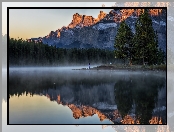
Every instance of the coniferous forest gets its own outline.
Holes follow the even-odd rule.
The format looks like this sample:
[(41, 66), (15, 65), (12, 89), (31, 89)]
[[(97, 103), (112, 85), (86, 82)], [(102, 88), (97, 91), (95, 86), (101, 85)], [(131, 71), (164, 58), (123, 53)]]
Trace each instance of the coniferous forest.
[(41, 43), (29, 42), (26, 41), (21, 39), (16, 39), (10, 38), (9, 41), (9, 65), (13, 66), (28, 65), (35, 66), (33, 65), (40, 66), (52, 66), (73, 65), (77, 64), (78, 65), (85, 65), (89, 63), (94, 63), (92, 64), (101, 63), (109, 63), (114, 61), (114, 52), (109, 50), (91, 48), (89, 49), (81, 49), (75, 48), (69, 49), (61, 48), (57, 48), (54, 46), (50, 46), (46, 44)]

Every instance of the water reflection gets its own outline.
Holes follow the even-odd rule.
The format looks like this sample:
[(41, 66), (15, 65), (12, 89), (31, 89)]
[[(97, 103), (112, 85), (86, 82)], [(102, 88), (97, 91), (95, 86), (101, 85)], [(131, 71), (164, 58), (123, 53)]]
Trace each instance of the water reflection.
[(115, 84), (114, 89), (115, 97), (115, 101), (119, 110), (120, 113), (123, 119), (126, 115), (127, 115), (130, 110), (131, 110), (133, 102), (132, 93), (132, 91), (133, 87), (131, 81), (132, 83), (132, 80), (128, 81), (124, 80), (120, 80)]
[[(19, 97), (27, 96), (30, 96), (35, 99), (35, 95), (47, 97), (51, 102), (56, 102), (63, 107), (66, 106), (69, 110), (66, 109), (65, 112), (71, 110), (71, 115), (67, 114), (66, 120), (70, 115), (76, 120), (83, 119), (83, 118), (87, 119), (96, 115), (101, 122), (102, 123), (107, 120), (111, 122), (105, 122), (105, 124), (113, 123), (116, 124), (129, 124), (134, 123), (147, 124), (152, 123), (157, 124), (161, 123), (166, 124), (166, 91), (166, 81), (165, 74), (147, 73), (143, 75), (140, 73), (130, 72), (120, 73), (118, 72), (117, 74), (109, 72), (98, 72), (93, 71), (91, 72), (85, 71), (63, 72), (40, 72), (36, 71), (32, 72), (23, 71), (23, 72), (17, 71), (19, 72), (10, 72), (9, 85), (9, 94), (10, 102), (9, 106), (15, 106), (15, 103), (22, 106), (23, 104), (19, 104), (19, 100), (23, 100)], [(10, 108), (10, 118), (13, 118), (16, 113)], [(47, 116), (51, 111), (44, 111), (45, 117), (45, 121)], [(28, 113), (33, 114), (37, 109), (34, 111), (24, 110)], [(16, 102), (13, 101), (17, 95), (19, 98)], [(160, 121), (155, 121), (158, 117)], [(49, 106), (46, 102), (44, 105)], [(160, 109), (164, 107), (163, 111)], [(21, 110), (18, 111), (23, 111), (21, 106)], [(56, 109), (54, 106), (52, 109)], [(24, 116), (22, 120), (25, 120)], [(88, 122), (89, 125), (92, 122)], [(81, 123), (84, 124), (83, 120)], [(40, 123), (38, 119), (38, 124)], [(52, 122), (53, 124), (56, 122)]]
[[(162, 113), (155, 111), (155, 107), (159, 106), (158, 102), (162, 102), (158, 100), (158, 94), (161, 89), (165, 87), (165, 79), (163, 78), (158, 78), (146, 76), (142, 76), (137, 78), (137, 77), (126, 79), (119, 80), (115, 85), (115, 100), (118, 107), (118, 109), (121, 115), (123, 120), (121, 122), (124, 124), (151, 124), (162, 124), (161, 117), (163, 117), (163, 123), (166, 123), (165, 117), (165, 113), (162, 114)], [(161, 101), (164, 103), (165, 104), (162, 104), (166, 106), (165, 99)], [(164, 93), (162, 98), (166, 98), (165, 93)], [(131, 116), (128, 114), (133, 114), (131, 113), (135, 113)], [(156, 116), (157, 117), (152, 117), (152, 116)]]

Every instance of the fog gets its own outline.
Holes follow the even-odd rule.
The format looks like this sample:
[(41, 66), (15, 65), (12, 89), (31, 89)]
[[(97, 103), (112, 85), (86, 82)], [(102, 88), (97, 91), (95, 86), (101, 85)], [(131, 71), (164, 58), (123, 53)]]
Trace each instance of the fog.
[[(30, 76), (35, 76), (35, 74), (33, 74), (33, 72), (39, 74), (42, 76), (44, 76), (47, 78), (52, 77), (54, 82), (56, 76), (57, 76), (55, 72), (59, 72), (59, 74), (65, 75), (60, 77), (67, 78), (72, 78), (74, 75), (74, 78), (84, 78), (86, 74), (87, 75), (91, 75), (95, 78), (97, 77), (102, 79), (102, 77), (103, 75), (109, 77), (115, 75), (125, 75), (125, 73), (132, 75), (147, 75), (152, 74), (155, 76), (164, 76), (165, 73), (163, 72), (154, 72), (148, 71), (144, 72), (128, 71), (119, 71), (97, 70), (71, 70), (74, 69), (88, 68), (88, 64), (87, 66), (83, 65), (85, 66), (80, 66), (62, 67), (19, 67), (10, 67), (9, 70), (9, 74), (16, 73), (21, 73), (26, 72), (28, 73), (27, 76), (32, 75)], [(2, 69), (2, 99), (7, 99), (7, 69), (8, 68), (4, 67)], [(174, 76), (171, 72), (170, 74), (168, 74), (167, 78), (170, 79), (168, 83), (173, 82), (173, 76)], [(91, 65), (91, 67), (95, 67), (97, 65)], [(170, 89), (172, 90), (172, 84)], [(44, 75), (48, 75), (47, 77)], [(105, 81), (107, 80), (103, 80), (101, 81)], [(47, 74), (50, 73), (52, 74)], [(70, 73), (72, 74), (67, 74)], [(115, 78), (110, 78), (113, 79)], [(95, 74), (96, 73), (98, 74)]]
[[(17, 67), (10, 67), (9, 70), (18, 71), (31, 71), (35, 70), (40, 71), (54, 71), (55, 70), (56, 71), (67, 70), (80, 69), (85, 68), (89, 68), (89, 66), (87, 65), (80, 66), (76, 65), (72, 66), (60, 66), (54, 67), (56, 66), (50, 67), (43, 67), (31, 66)], [(91, 65), (90, 68), (96, 67), (98, 65), (94, 64), (96, 65)], [(5, 71), (5, 68), (4, 69)]]
[[(24, 71), (31, 71), (35, 70), (40, 71), (63, 71), (67, 70), (65, 71), (69, 70), (67, 71), (73, 70), (77, 70), (77, 71), (81, 69), (82, 72), (83, 71), (85, 70), (82, 70), (82, 68), (84, 68), (88, 69), (88, 71), (96, 71), (96, 70), (89, 70), (89, 68), (89, 66), (87, 65), (80, 66), (76, 65), (73, 66), (66, 66), (48, 67), (50, 66), (46, 67), (31, 66), (17, 67), (9, 67), (9, 71), (19, 71), (17, 72)], [(160, 71), (136, 71), (120, 70), (97, 70), (103, 72), (104, 71), (105, 73), (109, 73), (110, 72), (123, 74), (127, 73), (138, 74), (143, 74), (141, 73), (150, 74), (148, 73), (152, 74), (156, 73), (160, 74), (161, 73), (166, 73), (163, 71), (164, 72)], [(95, 64), (94, 65), (90, 65), (90, 68), (96, 67), (99, 65)], [(4, 72), (8, 69), (4, 67), (3, 69), (2, 67), (2, 71), (4, 71)]]
[[(30, 75), (35, 75), (36, 73), (43, 77), (44, 76), (53, 77), (60, 76), (63, 78), (74, 78), (74, 77), (78, 78), (82, 78), (90, 75), (90, 79), (92, 77), (95, 79), (101, 78), (102, 76), (106, 76), (112, 79), (110, 76), (118, 77), (118, 79), (120, 75), (121, 76), (129, 77), (132, 75), (140, 75), (145, 76), (149, 75), (161, 77), (166, 77), (166, 72), (164, 71), (137, 71), (119, 70), (89, 70), (89, 66), (87, 65), (88, 66), (83, 65), (85, 66), (78, 66), (60, 67), (10, 67), (9, 70), (9, 74), (11, 75), (15, 73), (26, 73), (27, 71), (27, 76)], [(5, 68), (1, 70), (4, 71), (1, 73), (5, 74), (7, 70)], [(98, 65), (91, 65), (90, 68), (96, 67)], [(84, 68), (87, 70), (82, 70), (82, 68)], [(58, 73), (59, 73), (59, 75), (55, 74)], [(94, 78), (97, 77), (99, 78)]]
[[(118, 70), (88, 70), (90, 69), (84, 70), (80, 70), (78, 69), (85, 68), (89, 68), (86, 66), (74, 66), (70, 67), (20, 67), (22, 68), (17, 67), (9, 68), (9, 77), (13, 77), (14, 76), (19, 75), (25, 78), (31, 79), (31, 81), (33, 76), (39, 80), (40, 80), (39, 77), (41, 77), (43, 79), (55, 80), (58, 78), (63, 79), (61, 80), (67, 79), (65, 80), (69, 81), (73, 79), (83, 79), (97, 80), (103, 82), (107, 81), (108, 80), (112, 81), (116, 80), (120, 78), (125, 78), (123, 79), (130, 78), (136, 78), (150, 76), (166, 77), (166, 72), (158, 71), (136, 71)], [(3, 71), (3, 74), (7, 73), (6, 72), (5, 68)], [(101, 79), (106, 78), (103, 80)]]
[[(104, 84), (114, 85), (119, 79), (127, 81), (131, 79), (131, 80), (135, 80), (136, 83), (139, 80), (144, 78), (148, 79), (148, 82), (151, 83), (149, 78), (152, 78), (152, 80), (157, 77), (166, 79), (166, 74), (165, 72), (157, 71), (148, 71), (144, 72), (136, 71), (129, 71), (123, 70), (125, 71), (113, 70), (72, 70), (75, 69), (87, 68), (87, 66), (74, 66), (72, 67), (20, 67), (22, 68), (17, 67), (9, 68), (9, 76), (10, 80), (13, 80), (13, 84), (15, 82), (22, 82), (23, 85), (27, 87), (31, 87), (30, 84), (33, 85), (38, 85), (47, 83), (51, 86), (58, 87), (65, 85), (74, 85), (74, 83), (78, 84), (79, 86), (82, 84), (93, 86)], [(6, 75), (7, 77), (6, 69), (3, 69), (2, 71), (3, 78), (2, 82), (3, 90), (3, 97), (6, 101), (6, 90), (7, 85), (6, 81), (7, 81)], [(138, 83), (141, 84), (141, 82)]]

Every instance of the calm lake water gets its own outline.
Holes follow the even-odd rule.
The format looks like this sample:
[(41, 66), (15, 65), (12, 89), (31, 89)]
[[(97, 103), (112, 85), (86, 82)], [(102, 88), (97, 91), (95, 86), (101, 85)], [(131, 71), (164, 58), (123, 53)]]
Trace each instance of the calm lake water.
[(139, 123), (141, 124), (158, 123), (166, 124), (166, 72), (156, 72), (148, 71), (144, 72), (118, 71), (114, 71), (100, 70), (96, 71), (92, 70), (71, 70), (82, 67), (69, 67), (63, 68), (47, 67), (43, 68), (39, 67), (31, 68), (9, 68), (9, 75), (9, 124), (122, 124)]

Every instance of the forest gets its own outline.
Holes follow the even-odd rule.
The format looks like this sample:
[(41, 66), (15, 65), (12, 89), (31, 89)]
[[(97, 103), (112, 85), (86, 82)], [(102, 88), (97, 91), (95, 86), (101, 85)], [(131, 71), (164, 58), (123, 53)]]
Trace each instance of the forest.
[(25, 41), (27, 40), (9, 38), (9, 52), (8, 50), (9, 55), (9, 65), (12, 66), (19, 66), (23, 65), (32, 66), (59, 66), (66, 65), (64, 66), (71, 65), (88, 65), (88, 63), (94, 64), (101, 63), (109, 63), (114, 61), (114, 52), (109, 50), (90, 48), (91, 49), (76, 48), (68, 49), (62, 48), (58, 48), (55, 46), (50, 46), (41, 42), (40, 43), (30, 42)]

